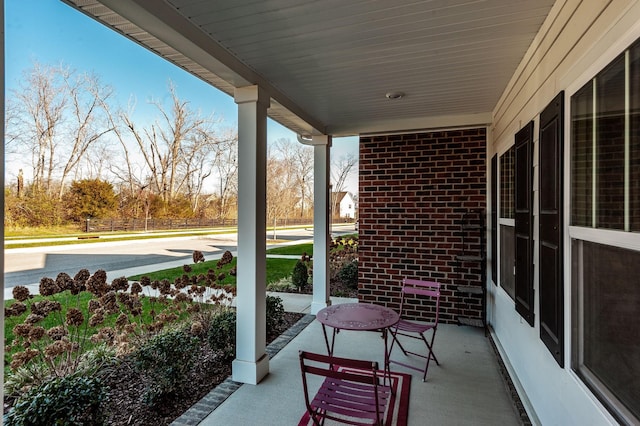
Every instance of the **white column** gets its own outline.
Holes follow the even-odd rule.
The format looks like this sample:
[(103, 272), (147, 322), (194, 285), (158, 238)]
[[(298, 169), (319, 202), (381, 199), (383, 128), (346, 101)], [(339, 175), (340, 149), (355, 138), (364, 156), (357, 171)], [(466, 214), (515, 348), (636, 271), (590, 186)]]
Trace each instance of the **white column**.
[(234, 98), (238, 106), (238, 233), (237, 256), (237, 317), (236, 358), (232, 364), (233, 381), (251, 384), (258, 384), (269, 372), (269, 358), (266, 352), (266, 205), (266, 141), (267, 109), (270, 103), (268, 94), (257, 86), (235, 88)]
[(330, 158), (331, 136), (323, 135), (313, 137), (312, 143), (314, 147), (314, 239), (313, 262), (313, 296), (310, 313), (315, 314), (323, 308), (330, 305), (329, 264), (330, 224)]

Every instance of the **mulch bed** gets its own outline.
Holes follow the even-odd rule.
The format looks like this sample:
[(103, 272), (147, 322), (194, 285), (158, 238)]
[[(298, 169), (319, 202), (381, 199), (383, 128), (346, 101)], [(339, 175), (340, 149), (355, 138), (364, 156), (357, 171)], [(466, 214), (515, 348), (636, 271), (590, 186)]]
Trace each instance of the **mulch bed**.
[[(134, 369), (130, 360), (126, 359), (108, 376), (107, 383), (109, 390), (107, 408), (109, 425), (168, 425), (176, 419), (223, 381), (231, 374), (231, 359), (221, 359), (220, 355), (211, 350), (207, 344), (202, 344), (197, 359), (198, 368), (192, 371), (187, 381), (188, 385), (180, 394), (162, 401), (156, 408), (152, 408), (143, 401), (144, 385), (141, 375)], [(284, 316), (284, 324), (275, 332), (268, 336), (267, 345), (297, 322), (304, 314), (286, 312)]]
[[(211, 350), (208, 345), (203, 344), (198, 355), (198, 369), (193, 371), (188, 381), (188, 387), (180, 394), (160, 404), (161, 409), (155, 409), (145, 404), (142, 398), (144, 391), (144, 385), (139, 374), (132, 366), (130, 361), (126, 360), (120, 364), (115, 372), (109, 376), (107, 385), (110, 389), (108, 407), (109, 414), (108, 425), (168, 425), (176, 419), (231, 375), (231, 359), (224, 360)], [(295, 324), (304, 314), (286, 312), (282, 326), (267, 336), (267, 345), (281, 334)], [(345, 297), (357, 297), (357, 289), (344, 285), (338, 280), (331, 280), (330, 289), (330, 294)], [(308, 294), (312, 293), (312, 286), (307, 286), (302, 292)]]

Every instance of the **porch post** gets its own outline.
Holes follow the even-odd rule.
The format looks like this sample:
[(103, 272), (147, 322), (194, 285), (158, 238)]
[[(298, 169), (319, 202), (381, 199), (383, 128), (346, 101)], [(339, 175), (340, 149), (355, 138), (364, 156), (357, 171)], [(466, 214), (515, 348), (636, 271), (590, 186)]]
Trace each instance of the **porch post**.
[(236, 358), (232, 364), (233, 381), (251, 384), (258, 384), (269, 372), (269, 358), (266, 352), (266, 249), (265, 237), (266, 233), (266, 137), (267, 109), (270, 103), (269, 95), (259, 86), (250, 86), (235, 89), (234, 97), (238, 107), (238, 223), (237, 266), (237, 288), (236, 307), (237, 311), (236, 340)]
[(331, 304), (329, 288), (329, 257), (328, 259), (330, 235), (330, 159), (331, 136), (324, 135), (313, 136), (312, 143), (314, 147), (314, 227), (313, 274), (313, 295), (310, 313), (315, 314), (323, 308)]

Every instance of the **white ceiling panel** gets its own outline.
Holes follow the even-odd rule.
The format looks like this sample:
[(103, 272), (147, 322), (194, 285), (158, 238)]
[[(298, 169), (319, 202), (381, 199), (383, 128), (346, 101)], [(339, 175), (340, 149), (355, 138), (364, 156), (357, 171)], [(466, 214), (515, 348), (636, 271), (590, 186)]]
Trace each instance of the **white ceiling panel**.
[[(433, 126), (438, 117), (446, 117), (443, 123), (455, 122), (455, 118), (486, 121), (516, 68), (552, 7), (554, 0), (430, 0), (359, 1), (331, 0), (315, 1), (277, 0), (64, 0), (231, 95), (234, 87), (249, 84), (260, 84), (268, 90), (273, 99), (270, 116), (298, 133), (326, 133), (340, 136), (374, 132), (406, 130), (401, 126)], [(393, 91), (405, 92), (404, 98), (393, 101), (384, 96)]]

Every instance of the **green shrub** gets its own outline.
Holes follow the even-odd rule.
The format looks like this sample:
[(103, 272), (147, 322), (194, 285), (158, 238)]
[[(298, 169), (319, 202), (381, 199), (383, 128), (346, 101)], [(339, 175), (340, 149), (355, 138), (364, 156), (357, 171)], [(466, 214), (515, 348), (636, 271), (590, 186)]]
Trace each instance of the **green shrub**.
[(298, 260), (293, 270), (292, 275), (292, 284), (299, 290), (303, 288), (307, 285), (309, 276), (308, 273), (308, 269), (304, 262), (300, 260)]
[(358, 265), (356, 260), (349, 262), (344, 264), (341, 268), (338, 273), (338, 277), (342, 283), (351, 288), (357, 288), (358, 284)]
[(187, 379), (187, 375), (193, 364), (199, 343), (198, 339), (180, 330), (171, 330), (154, 337), (144, 344), (134, 355), (135, 365), (139, 372), (143, 372), (148, 380), (144, 397), (146, 402), (152, 406), (157, 405), (163, 398), (171, 395), (181, 390)]
[(287, 292), (295, 289), (291, 281), (291, 276), (283, 277), (276, 281), (266, 284), (267, 291), (278, 292)]
[(266, 300), (266, 329), (267, 335), (276, 331), (284, 322), (284, 309), (281, 297), (267, 295)]
[(33, 388), (20, 398), (12, 409), (4, 418), (4, 424), (9, 426), (26, 425), (89, 425), (102, 424), (104, 420), (101, 405), (107, 394), (100, 380), (94, 377), (72, 376), (53, 379)]
[(212, 349), (222, 351), (226, 357), (231, 357), (235, 356), (236, 338), (236, 312), (233, 310), (224, 310), (214, 317), (211, 322), (208, 333), (208, 343)]

